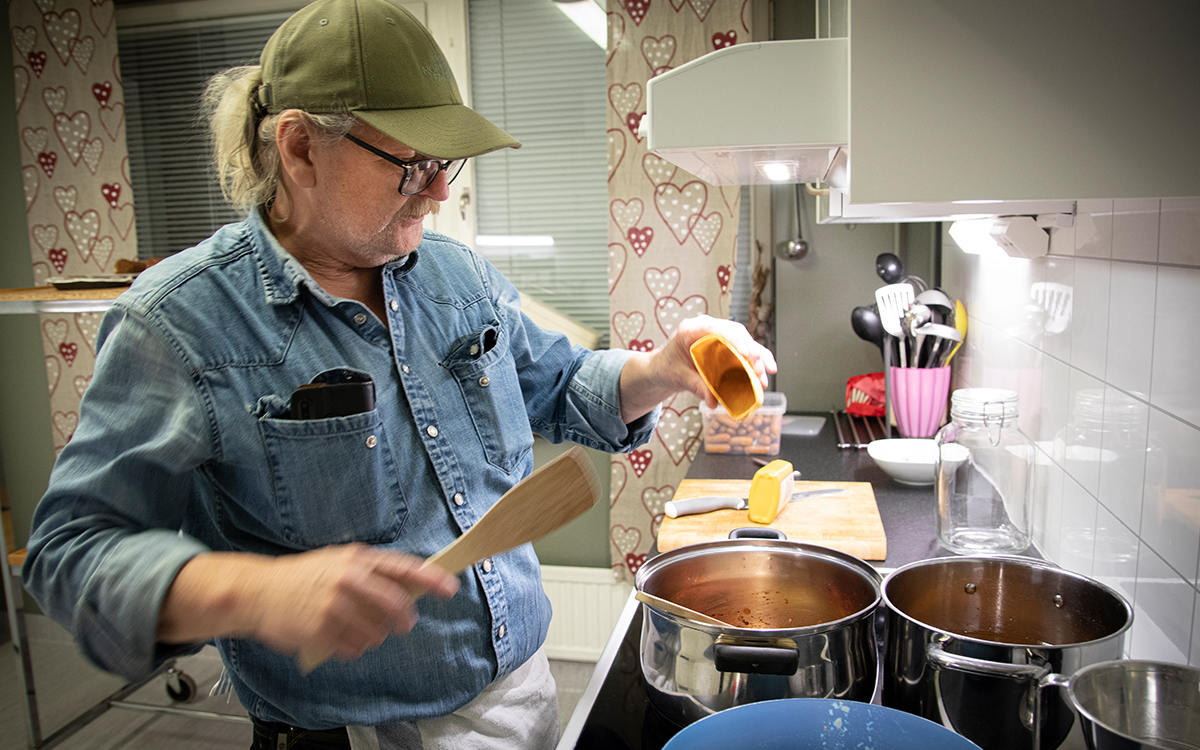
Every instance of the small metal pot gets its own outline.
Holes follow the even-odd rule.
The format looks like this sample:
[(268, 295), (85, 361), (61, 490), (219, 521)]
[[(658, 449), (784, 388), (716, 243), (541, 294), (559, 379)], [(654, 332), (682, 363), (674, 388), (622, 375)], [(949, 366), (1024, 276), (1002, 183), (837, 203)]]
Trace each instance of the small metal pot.
[(1099, 582), (1034, 559), (1001, 557), (958, 557), (923, 560), (900, 568), (889, 576), (882, 587), (888, 620), (882, 704), (917, 714), (962, 734), (986, 750), (1017, 750), (1083, 746), (1081, 732), (1071, 732), (1076, 715), (1059, 694), (1040, 690), (1040, 682), (1050, 674), (1069, 675), (1088, 665), (1121, 658), (1125, 634), (1133, 622), (1132, 607), (1116, 592)]
[(880, 576), (869, 564), (853, 556), (819, 546), (773, 539), (737, 539), (684, 546), (650, 559), (635, 576), (638, 589), (729, 623), (729, 627), (708, 625), (644, 605), (640, 660), (650, 702), (668, 719), (682, 726), (733, 706), (765, 700), (785, 698), (837, 698), (869, 702), (876, 690), (878, 660), (873, 617), (881, 597)]
[(1200, 750), (1200, 670), (1182, 665), (1147, 661), (1120, 660), (1092, 664), (1067, 677), (1052, 674), (1042, 680), (1043, 689), (1051, 685), (1061, 687), (1078, 714), (1087, 747), (1093, 750)]

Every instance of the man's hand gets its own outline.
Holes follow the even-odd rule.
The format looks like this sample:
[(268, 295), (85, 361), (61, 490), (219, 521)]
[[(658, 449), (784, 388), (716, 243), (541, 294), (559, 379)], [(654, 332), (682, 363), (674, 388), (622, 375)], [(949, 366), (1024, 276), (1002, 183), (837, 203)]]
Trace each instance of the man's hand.
[(181, 569), (167, 595), (160, 614), (158, 639), (164, 642), (191, 642), (226, 636), (253, 638), (284, 654), (296, 654), (303, 650), (350, 660), (381, 644), (390, 634), (409, 632), (417, 622), (416, 600), (427, 591), (447, 599), (458, 590), (458, 580), (435, 566), (425, 566), (419, 558), (358, 544), (323, 548), (303, 553), (274, 557), (236, 553), (210, 553), (197, 556)]
[(706, 333), (718, 333), (731, 342), (754, 369), (764, 387), (768, 385), (768, 374), (777, 372), (777, 365), (773, 354), (755, 341), (743, 325), (734, 321), (702, 315), (681, 322), (672, 337), (663, 348), (653, 353), (636, 355), (628, 361), (622, 371), (620, 382), (620, 391), (622, 418), (628, 423), (652, 410), (655, 406), (681, 391), (694, 393), (711, 407), (716, 407), (718, 402), (703, 381), (690, 356), (690, 346)]

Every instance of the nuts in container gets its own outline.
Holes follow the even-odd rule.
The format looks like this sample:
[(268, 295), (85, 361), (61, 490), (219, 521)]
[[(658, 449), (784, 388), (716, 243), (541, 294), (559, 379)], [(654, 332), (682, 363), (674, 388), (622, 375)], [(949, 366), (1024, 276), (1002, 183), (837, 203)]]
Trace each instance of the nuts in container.
[(741, 421), (733, 419), (722, 406), (711, 410), (704, 401), (699, 404), (703, 419), (703, 432), (706, 451), (710, 453), (777, 455), (780, 449), (780, 438), (784, 414), (786, 410), (786, 397), (783, 393), (769, 392), (763, 394), (763, 405)]

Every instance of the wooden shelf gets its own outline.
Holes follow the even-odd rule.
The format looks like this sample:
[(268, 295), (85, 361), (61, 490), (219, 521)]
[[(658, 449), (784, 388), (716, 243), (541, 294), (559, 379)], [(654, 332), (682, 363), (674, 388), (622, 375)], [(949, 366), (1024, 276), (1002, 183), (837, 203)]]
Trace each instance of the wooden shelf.
[(40, 287), (9, 289), (0, 289), (0, 314), (27, 314), (104, 311), (110, 308), (117, 297), (129, 288), (128, 286), (88, 289), (61, 290), (48, 286)]

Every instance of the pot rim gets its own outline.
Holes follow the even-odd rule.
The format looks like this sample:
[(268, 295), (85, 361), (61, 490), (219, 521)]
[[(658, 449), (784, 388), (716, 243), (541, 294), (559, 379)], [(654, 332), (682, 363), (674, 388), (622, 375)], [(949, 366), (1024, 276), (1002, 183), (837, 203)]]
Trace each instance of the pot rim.
[(1082, 675), (1111, 669), (1122, 672), (1140, 668), (1145, 670), (1187, 674), (1189, 676), (1200, 675), (1200, 670), (1183, 664), (1151, 660), (1114, 659), (1085, 666), (1071, 674), (1065, 682), (1065, 690), (1073, 707), (1082, 716), (1117, 737), (1151, 747), (1169, 747), (1156, 743), (1148, 738), (1133, 736), (1115, 727), (1112, 722), (1099, 716), (1084, 706), (1076, 695), (1075, 680)]
[[(925, 629), (957, 640), (999, 647), (1053, 651), (1082, 647), (1103, 642), (1124, 634), (1132, 627), (1134, 612), (1127, 599), (1114, 589), (1098, 580), (1064, 568), (1050, 561), (1013, 555), (989, 555), (957, 556), (951, 557), (930, 558), (912, 562), (894, 570), (886, 577), (881, 586), (883, 604), (887, 610)], [(1126, 615), (1124, 624), (1113, 632), (1098, 638), (1066, 644), (1048, 645), (1004, 642), (977, 638), (928, 624), (907, 613), (894, 604), (888, 595), (888, 584), (898, 575), (909, 570), (926, 567), (974, 563), (993, 562), (1007, 563), (1051, 570), (1073, 579), (1093, 585), (1111, 596), (1120, 603)]]
[(764, 539), (732, 539), (686, 545), (655, 556), (640, 567), (635, 577), (634, 588), (644, 592), (644, 585), (654, 569), (662, 567), (672, 560), (700, 556), (715, 549), (732, 548), (746, 548), (781, 549), (788, 552), (802, 552), (848, 568), (862, 575), (875, 591), (872, 603), (855, 612), (833, 621), (795, 628), (742, 628), (731, 625), (712, 625), (666, 612), (643, 602), (642, 606), (667, 619), (697, 630), (720, 633), (736, 633), (745, 638), (754, 639), (786, 638), (798, 635), (817, 635), (840, 629), (875, 612), (883, 599), (882, 577), (876, 569), (864, 560), (832, 548), (809, 543), (786, 540)]

